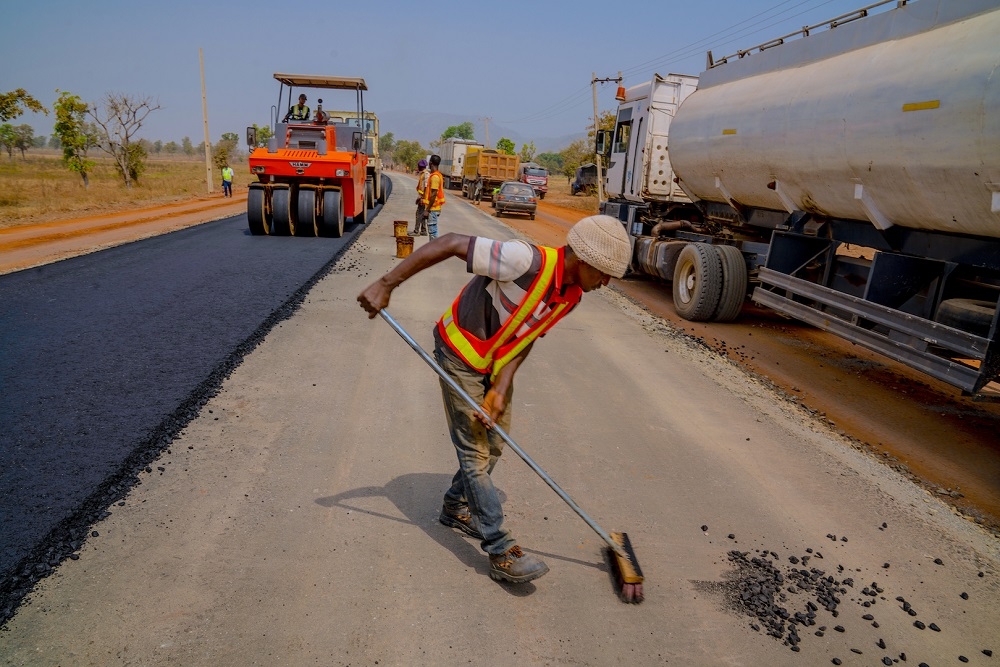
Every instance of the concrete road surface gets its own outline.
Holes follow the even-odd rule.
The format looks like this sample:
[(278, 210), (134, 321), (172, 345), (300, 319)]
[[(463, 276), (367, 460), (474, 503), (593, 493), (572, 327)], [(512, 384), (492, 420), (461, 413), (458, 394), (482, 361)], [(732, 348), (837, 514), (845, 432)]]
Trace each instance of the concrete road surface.
[[(314, 288), (300, 312), (273, 331), (162, 458), (124, 503), (94, 529), (78, 560), (66, 562), (40, 586), (0, 636), (0, 654), (8, 665), (754, 665), (894, 664), (999, 664), (982, 651), (1000, 651), (999, 543), (738, 370), (607, 289), (586, 296), (580, 307), (536, 345), (516, 381), (512, 435), (605, 529), (628, 531), (646, 575), (644, 604), (624, 605), (615, 596), (596, 535), (510, 451), (494, 472), (510, 525), (523, 547), (547, 561), (552, 572), (529, 585), (495, 584), (477, 542), (436, 522), (442, 495), (455, 467), (435, 376), (384, 322), (368, 320), (354, 299), (363, 287), (396, 263), (391, 221), (412, 218), (413, 180), (394, 175), (395, 192), (379, 217), (342, 259), (342, 265)], [(427, 348), (432, 326), (468, 277), (457, 259), (416, 277), (396, 290), (389, 311)], [(772, 603), (803, 621), (776, 639), (740, 595), (776, 572), (783, 582)], [(511, 230), (452, 196), (442, 217), (442, 230), (509, 238)], [(835, 592), (834, 613), (817, 602), (811, 581)], [(727, 554), (733, 549), (764, 560), (737, 566)]]

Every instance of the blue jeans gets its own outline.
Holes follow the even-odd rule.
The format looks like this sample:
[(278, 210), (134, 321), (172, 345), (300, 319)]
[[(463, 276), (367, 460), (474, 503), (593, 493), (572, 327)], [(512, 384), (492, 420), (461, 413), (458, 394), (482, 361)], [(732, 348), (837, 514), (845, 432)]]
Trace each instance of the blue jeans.
[(438, 222), (440, 211), (429, 211), (429, 216), (427, 224), (427, 229), (430, 240), (438, 237)]
[(224, 196), (232, 196), (232, 181), (223, 180), (222, 185), (223, 186)]
[[(489, 554), (501, 555), (517, 543), (510, 533), (503, 525), (504, 517), (499, 495), (492, 481), (491, 474), (503, 450), (504, 441), (492, 430), (486, 429), (474, 416), (474, 411), (445, 381), (441, 380), (444, 405), (451, 438), (456, 450), (459, 467), (444, 498), (445, 509), (455, 512), (467, 505), (472, 515), (474, 524), (483, 536), (481, 548)], [(448, 375), (477, 402), (481, 403), (491, 384), (488, 376), (474, 371), (437, 347), (434, 352), (435, 359)], [(509, 433), (510, 407), (498, 421), (503, 430)]]

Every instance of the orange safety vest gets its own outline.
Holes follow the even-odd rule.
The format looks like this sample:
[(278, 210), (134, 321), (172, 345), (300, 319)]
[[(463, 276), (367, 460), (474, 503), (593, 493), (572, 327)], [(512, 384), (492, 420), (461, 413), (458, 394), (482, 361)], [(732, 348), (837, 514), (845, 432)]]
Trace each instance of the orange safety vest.
[[(443, 183), (443, 177), (440, 172), (431, 172), (424, 191), (422, 194), (422, 200), (425, 207), (431, 211), (439, 211), (445, 202)], [(434, 202), (429, 202), (429, 196), (431, 191), (436, 189), (437, 193), (436, 198)]]
[(542, 266), (522, 300), (507, 320), (489, 340), (482, 340), (459, 326), (457, 322), (458, 308), (462, 293), (455, 299), (449, 310), (444, 313), (438, 323), (438, 329), (442, 339), (458, 357), (470, 367), (483, 374), (490, 373), (492, 382), (502, 368), (561, 319), (579, 300), (580, 292), (551, 308), (547, 314), (532, 324), (526, 333), (518, 337), (517, 333), (527, 318), (533, 314), (552, 285), (557, 279), (561, 282), (563, 249), (539, 246), (542, 253)]

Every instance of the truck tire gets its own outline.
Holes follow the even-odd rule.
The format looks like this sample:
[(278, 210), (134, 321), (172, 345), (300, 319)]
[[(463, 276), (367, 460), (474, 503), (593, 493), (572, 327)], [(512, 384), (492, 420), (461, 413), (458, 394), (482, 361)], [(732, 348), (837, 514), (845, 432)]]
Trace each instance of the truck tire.
[(340, 190), (323, 190), (323, 201), (322, 214), (318, 223), (318, 231), (320, 236), (325, 237), (333, 237), (338, 238), (344, 235), (344, 210), (342, 197)]
[[(366, 192), (365, 198), (365, 202), (363, 202), (360, 208), (351, 219), (352, 224), (356, 226), (359, 225), (363, 225), (367, 224), (368, 216), (368, 209), (366, 206), (368, 192)], [(366, 191), (368, 190), (366, 185)]]
[(734, 246), (724, 245), (712, 246), (719, 256), (722, 266), (722, 284), (719, 302), (712, 317), (713, 321), (728, 322), (735, 320), (740, 313), (746, 296), (748, 277), (746, 263), (741, 251)]
[(374, 208), (375, 204), (373, 179), (370, 177), (365, 180), (364, 207), (369, 209)]
[(272, 216), (267, 206), (267, 189), (261, 184), (254, 183), (249, 186), (247, 205), (248, 226), (252, 235), (269, 235), (271, 231)]
[(311, 237), (317, 235), (317, 193), (313, 186), (301, 186), (298, 191), (297, 204), (297, 216), (292, 222), (294, 226), (290, 229), (293, 236), (307, 236)]
[(290, 234), (294, 226), (294, 217), (296, 213), (293, 201), (293, 187), (287, 184), (277, 184), (272, 187), (272, 199), (273, 221), (272, 233), (276, 235), (286, 236)]
[(934, 318), (936, 322), (962, 330), (984, 338), (988, 337), (996, 312), (997, 304), (991, 301), (956, 298), (942, 301)]
[(377, 174), (375, 179), (378, 186), (377, 189), (375, 199), (378, 204), (385, 204), (386, 198), (387, 196), (385, 183), (381, 174)]
[(673, 299), (676, 312), (683, 318), (689, 321), (707, 321), (713, 316), (718, 306), (722, 289), (722, 263), (718, 253), (709, 244), (699, 243), (689, 243), (680, 251), (673, 279)]

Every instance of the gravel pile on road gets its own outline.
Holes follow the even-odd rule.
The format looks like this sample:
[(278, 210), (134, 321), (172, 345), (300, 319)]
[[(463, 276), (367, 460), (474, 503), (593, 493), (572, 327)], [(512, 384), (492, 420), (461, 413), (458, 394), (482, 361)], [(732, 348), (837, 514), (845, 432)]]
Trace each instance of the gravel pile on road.
[[(750, 628), (779, 640), (794, 652), (799, 652), (804, 638), (810, 634), (821, 639), (831, 632), (847, 635), (847, 628), (836, 620), (842, 613), (849, 614), (854, 610), (844, 610), (845, 599), (861, 608), (860, 619), (877, 631), (880, 626), (875, 614), (868, 611), (878, 604), (896, 603), (894, 610), (914, 618), (912, 625), (917, 630), (942, 631), (937, 623), (921, 621), (913, 604), (902, 596), (887, 599), (884, 588), (874, 581), (866, 585), (845, 574), (845, 567), (837, 565), (835, 575), (811, 563), (823, 559), (822, 553), (810, 548), (801, 556), (790, 555), (783, 563), (775, 551), (768, 549), (748, 551), (732, 550), (728, 552), (728, 559), (735, 569), (723, 583), (722, 588), (728, 608), (751, 617)], [(861, 655), (868, 651), (878, 656), (872, 664), (890, 665), (908, 661), (908, 655), (902, 647), (894, 647), (891, 651), (878, 632), (869, 632), (859, 639), (852, 638), (850, 652)], [(992, 649), (977, 649), (972, 652), (992, 657)], [(968, 594), (964, 591), (955, 594), (962, 599), (968, 599)], [(833, 658), (832, 664), (839, 665), (843, 662), (841, 658)], [(967, 662), (966, 656), (956, 656), (960, 661)], [(831, 534), (826, 537), (837, 542), (837, 537)], [(890, 564), (886, 563), (881, 567), (888, 569)]]

